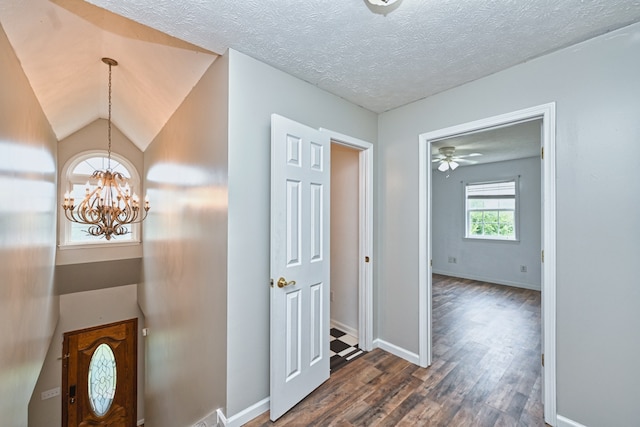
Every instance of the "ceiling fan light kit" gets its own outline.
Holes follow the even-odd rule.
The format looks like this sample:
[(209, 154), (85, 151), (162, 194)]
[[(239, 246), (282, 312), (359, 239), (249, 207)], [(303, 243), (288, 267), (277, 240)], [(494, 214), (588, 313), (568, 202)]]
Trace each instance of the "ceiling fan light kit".
[(375, 6), (389, 6), (395, 3), (399, 0), (368, 0), (369, 3)]
[(454, 161), (451, 161), (443, 160), (439, 166), (438, 165), (438, 170), (442, 172), (445, 172), (449, 170), (449, 169), (453, 171), (454, 170), (460, 165)]
[(439, 153), (442, 157), (433, 160), (433, 162), (440, 162), (440, 163), (437, 169), (442, 172), (452, 171), (456, 169), (460, 164), (457, 162), (461, 161), (466, 162), (470, 162), (463, 157), (473, 157), (481, 155), (480, 153), (472, 153), (467, 155), (454, 157), (455, 147), (448, 146), (446, 147), (441, 147), (438, 149)]

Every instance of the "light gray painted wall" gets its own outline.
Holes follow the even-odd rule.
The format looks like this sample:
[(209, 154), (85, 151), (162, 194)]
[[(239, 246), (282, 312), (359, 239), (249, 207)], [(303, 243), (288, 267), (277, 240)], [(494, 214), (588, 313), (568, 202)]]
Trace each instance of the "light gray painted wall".
[(276, 113), (315, 128), (323, 127), (374, 143), (377, 138), (376, 115), (236, 51), (230, 50), (229, 125), (229, 280), (227, 310), (228, 315), (227, 368), (227, 401), (226, 416), (230, 417), (269, 396), (269, 261), (270, 139), (270, 115)]
[(358, 324), (358, 261), (359, 239), (359, 151), (336, 144), (332, 144), (331, 149), (331, 276), (331, 291), (334, 299), (330, 302), (330, 310), (331, 322), (345, 329), (344, 331), (353, 333), (357, 338)]
[(137, 304), (137, 284), (118, 287), (63, 295), (59, 297), (60, 316), (46, 358), (29, 404), (29, 427), (49, 427), (60, 424), (61, 416), (61, 400), (64, 390), (58, 396), (44, 400), (40, 399), (42, 392), (61, 386), (62, 376), (62, 367), (60, 358), (62, 354), (63, 333), (135, 318), (138, 319), (138, 381), (137, 420), (144, 419), (144, 365), (145, 357), (144, 349), (145, 343), (141, 331), (145, 325), (144, 317)]
[(634, 425), (640, 417), (640, 407), (637, 403), (637, 386), (640, 382), (640, 365), (636, 362), (640, 349), (640, 309), (640, 288), (635, 267), (640, 256), (638, 219), (640, 183), (637, 161), (640, 156), (640, 128), (638, 121), (640, 106), (640, 23), (618, 30), (383, 114), (379, 122), (379, 191), (376, 203), (380, 229), (378, 233), (377, 258), (383, 262), (377, 268), (379, 312), (380, 337), (416, 353), (418, 349), (418, 263), (427, 261), (418, 259), (418, 134), (554, 101), (557, 107), (557, 401), (559, 414), (587, 426)]
[(0, 30), (0, 133), (0, 224), (0, 426), (27, 427), (28, 403), (43, 363), (58, 316), (57, 299), (54, 295), (53, 277), (55, 256), (56, 186), (56, 138), (7, 39), (4, 30)]
[[(541, 248), (541, 204), (540, 181), (540, 157), (460, 167), (447, 178), (445, 173), (434, 170), (432, 174), (432, 231), (433, 272), (442, 274), (540, 290), (541, 278), (540, 258)], [(513, 178), (519, 175), (519, 216), (520, 224), (518, 241), (495, 241), (470, 239), (464, 239), (465, 227), (464, 182), (479, 182)], [(528, 268), (526, 274), (519, 271), (522, 264)], [(449, 257), (456, 258), (456, 263), (449, 263)]]
[(227, 187), (227, 147), (228, 59), (225, 55), (214, 62), (144, 153), (146, 185), (152, 206), (144, 228), (143, 282), (139, 287), (138, 299), (151, 332), (146, 339), (147, 371), (145, 405), (145, 424), (156, 427), (191, 426), (218, 408), (225, 407), (227, 323), (226, 319), (228, 194)]

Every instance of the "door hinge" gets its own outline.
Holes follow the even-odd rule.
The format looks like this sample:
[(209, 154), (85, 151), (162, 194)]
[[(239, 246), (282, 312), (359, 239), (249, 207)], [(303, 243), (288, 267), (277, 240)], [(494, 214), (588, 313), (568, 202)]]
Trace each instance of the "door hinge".
[(365, 256), (365, 263), (369, 263), (370, 262), (370, 258), (369, 256)]
[(542, 354), (541, 355), (541, 363), (544, 368), (545, 362), (544, 353)]
[(541, 262), (544, 263), (544, 250), (542, 250), (541, 253)]
[(545, 160), (544, 159), (544, 147), (541, 147), (541, 159)]
[(431, 258), (430, 263), (431, 268), (433, 265), (433, 261)]

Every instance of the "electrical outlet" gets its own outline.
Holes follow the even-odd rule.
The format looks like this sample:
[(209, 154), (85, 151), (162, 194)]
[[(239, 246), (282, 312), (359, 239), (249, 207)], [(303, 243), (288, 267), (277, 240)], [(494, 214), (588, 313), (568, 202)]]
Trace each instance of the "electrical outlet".
[(453, 264), (457, 263), (457, 259), (454, 257), (449, 256), (448, 259), (448, 263), (455, 263)]
[(334, 300), (334, 292), (332, 291), (330, 291), (330, 301), (333, 302)]
[(45, 391), (41, 393), (41, 400), (45, 400), (59, 395), (60, 393), (60, 387), (56, 387), (56, 388)]
[(523, 265), (521, 265), (520, 268), (520, 272), (525, 273), (527, 272), (527, 266)]

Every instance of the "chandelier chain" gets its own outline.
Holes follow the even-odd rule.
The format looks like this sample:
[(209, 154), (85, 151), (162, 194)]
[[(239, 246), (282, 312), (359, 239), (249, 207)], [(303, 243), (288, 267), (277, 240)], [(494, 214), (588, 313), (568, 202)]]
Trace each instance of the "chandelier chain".
[(111, 122), (112, 100), (112, 65), (113, 64), (109, 63), (108, 93), (108, 170), (111, 170), (111, 146), (112, 142), (111, 131)]

